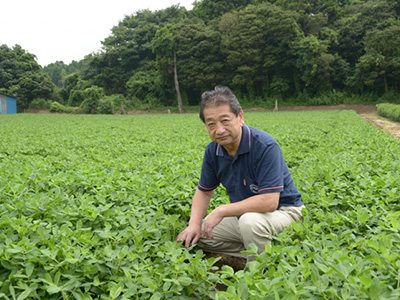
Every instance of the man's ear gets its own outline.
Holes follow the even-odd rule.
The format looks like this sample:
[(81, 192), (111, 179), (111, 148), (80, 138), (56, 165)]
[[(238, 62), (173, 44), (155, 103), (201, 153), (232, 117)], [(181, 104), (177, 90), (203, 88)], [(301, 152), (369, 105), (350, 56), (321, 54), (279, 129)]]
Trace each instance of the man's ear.
[(238, 116), (241, 126), (245, 125), (244, 124), (244, 114), (243, 110), (241, 110)]

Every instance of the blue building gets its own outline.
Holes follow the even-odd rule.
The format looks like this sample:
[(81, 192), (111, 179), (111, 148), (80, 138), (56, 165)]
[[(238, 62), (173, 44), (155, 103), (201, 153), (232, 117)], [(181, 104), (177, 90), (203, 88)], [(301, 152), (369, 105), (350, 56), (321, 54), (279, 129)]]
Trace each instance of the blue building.
[(0, 93), (0, 114), (16, 114), (17, 112), (17, 104), (16, 97), (11, 96), (3, 94)]

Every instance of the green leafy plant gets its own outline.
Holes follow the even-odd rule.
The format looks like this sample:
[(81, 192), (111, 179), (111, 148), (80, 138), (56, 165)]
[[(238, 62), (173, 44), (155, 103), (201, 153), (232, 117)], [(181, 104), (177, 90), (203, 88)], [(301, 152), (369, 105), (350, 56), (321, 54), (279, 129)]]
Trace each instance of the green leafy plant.
[(400, 122), (400, 105), (398, 104), (384, 103), (382, 103), (378, 105), (378, 114), (382, 116), (390, 119), (394, 121)]
[[(199, 178), (204, 148), (210, 141), (197, 114), (95, 115), (43, 115), (29, 114), (7, 115), (0, 118), (0, 269), (0, 299), (258, 299), (398, 299), (400, 295), (400, 247), (399, 142), (370, 125), (352, 111), (321, 111), (317, 112), (254, 112), (245, 114), (247, 124), (268, 131), (277, 139), (305, 203), (304, 220), (293, 224), (282, 233), (243, 271), (234, 272), (228, 265), (217, 271), (214, 258), (205, 259), (203, 252), (194, 247), (187, 249), (174, 241), (176, 236), (187, 224), (190, 214), (191, 199)], [(212, 206), (228, 200), (223, 188), (216, 190)], [(217, 283), (226, 285), (227, 289), (221, 292), (216, 289)]]

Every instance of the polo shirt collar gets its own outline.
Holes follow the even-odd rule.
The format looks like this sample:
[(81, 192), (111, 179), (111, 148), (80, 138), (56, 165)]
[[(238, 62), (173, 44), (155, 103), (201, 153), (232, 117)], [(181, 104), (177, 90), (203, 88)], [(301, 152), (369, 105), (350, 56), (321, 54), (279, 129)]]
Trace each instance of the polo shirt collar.
[[(249, 126), (243, 124), (242, 129), (242, 135), (240, 144), (236, 156), (242, 154), (250, 152), (251, 144), (251, 132)], [(226, 151), (222, 145), (217, 144), (216, 155), (219, 156), (223, 156), (228, 155)]]

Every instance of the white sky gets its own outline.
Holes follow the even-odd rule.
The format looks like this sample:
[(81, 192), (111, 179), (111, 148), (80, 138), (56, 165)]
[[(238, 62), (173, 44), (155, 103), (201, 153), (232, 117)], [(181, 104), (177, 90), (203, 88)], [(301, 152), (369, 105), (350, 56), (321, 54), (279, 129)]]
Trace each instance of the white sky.
[(36, 55), (38, 63), (43, 67), (58, 60), (68, 64), (73, 60), (78, 61), (84, 58), (84, 56), (98, 51), (102, 46), (101, 42), (111, 34), (112, 27), (117, 25), (127, 15), (133, 14), (139, 10), (145, 9), (156, 10), (164, 9), (173, 5), (179, 4), (189, 10), (193, 8), (192, 3), (196, 0), (114, 0), (108, 1), (102, 0), (1, 0), (0, 9), (0, 45), (5, 44), (10, 48), (17, 44), (30, 53)]

